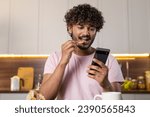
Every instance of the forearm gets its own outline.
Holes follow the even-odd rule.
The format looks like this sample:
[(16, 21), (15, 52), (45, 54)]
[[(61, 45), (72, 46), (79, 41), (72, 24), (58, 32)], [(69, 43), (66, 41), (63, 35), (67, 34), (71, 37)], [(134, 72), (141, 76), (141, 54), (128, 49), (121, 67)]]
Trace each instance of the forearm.
[(121, 87), (120, 83), (116, 82), (114, 82), (110, 83), (108, 80), (109, 79), (104, 80), (100, 85), (102, 86), (104, 92), (105, 91), (115, 91), (116, 92), (121, 91)]
[(53, 74), (44, 82), (42, 84), (40, 88), (40, 93), (44, 95), (43, 96), (46, 98), (44, 99), (55, 99), (60, 88), (61, 84), (65, 69), (66, 65), (65, 64), (61, 64), (62, 63), (58, 64), (58, 65), (55, 70)]
[(113, 91), (113, 88), (110, 82), (105, 80), (104, 81), (100, 83), (101, 87), (102, 87), (104, 92), (109, 91)]

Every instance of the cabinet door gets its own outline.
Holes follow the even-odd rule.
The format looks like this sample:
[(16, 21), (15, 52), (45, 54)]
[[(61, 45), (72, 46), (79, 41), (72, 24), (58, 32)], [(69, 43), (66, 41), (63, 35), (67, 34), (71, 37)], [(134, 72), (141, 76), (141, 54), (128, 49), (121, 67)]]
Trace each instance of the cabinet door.
[(47, 0), (41, 0), (40, 3), (40, 9), (39, 26), (39, 53), (44, 54), (48, 54), (53, 51), (59, 50), (61, 48), (61, 44), (71, 38), (69, 37), (68, 37), (66, 25), (64, 21), (64, 16), (67, 11), (68, 7), (68, 1), (66, 0), (53, 0), (55, 1)]
[(37, 53), (38, 43), (38, 20), (39, 20), (38, 16), (39, 0), (11, 0), (10, 13), (10, 26), (9, 43), (9, 53), (20, 54), (35, 54)]
[(127, 6), (127, 0), (101, 0), (101, 2), (99, 2), (99, 7), (103, 14), (105, 22), (103, 29), (100, 32), (99, 46), (100, 45), (104, 46), (102, 47), (110, 48), (112, 53), (124, 53), (128, 52), (128, 23)]
[(148, 0), (130, 0), (128, 1), (129, 3), (129, 32), (130, 48), (130, 52), (133, 53), (137, 53), (150, 52), (150, 29), (149, 31), (150, 27), (150, 1)]
[(9, 31), (9, 10), (10, 0), (0, 0), (0, 54), (6, 54), (8, 51), (8, 41), (9, 35), (8, 37)]

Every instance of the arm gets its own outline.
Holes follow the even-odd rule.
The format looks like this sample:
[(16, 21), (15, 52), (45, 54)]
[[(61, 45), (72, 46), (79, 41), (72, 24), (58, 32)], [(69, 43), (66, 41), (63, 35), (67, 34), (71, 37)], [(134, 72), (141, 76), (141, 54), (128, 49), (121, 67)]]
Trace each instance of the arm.
[(53, 74), (45, 74), (40, 88), (40, 93), (44, 95), (43, 96), (46, 98), (44, 99), (55, 99), (55, 98), (57, 95), (57, 93), (59, 90), (62, 79), (62, 75), (63, 76), (66, 65), (60, 64), (56, 67), (56, 68)]
[(40, 88), (40, 92), (45, 98), (46, 99), (55, 99), (60, 88), (62, 80), (66, 66), (68, 63), (71, 57), (72, 52), (73, 52), (75, 47), (75, 43), (72, 41), (70, 40), (68, 41), (62, 45), (62, 54), (61, 59), (59, 63), (52, 74), (45, 74)]

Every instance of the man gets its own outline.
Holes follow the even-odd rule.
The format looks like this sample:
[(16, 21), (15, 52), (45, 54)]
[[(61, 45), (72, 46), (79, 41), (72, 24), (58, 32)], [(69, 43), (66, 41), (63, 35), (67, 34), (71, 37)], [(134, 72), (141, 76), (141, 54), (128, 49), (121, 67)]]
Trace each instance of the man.
[[(40, 91), (46, 99), (60, 99), (93, 99), (96, 94), (100, 94), (104, 91), (120, 91), (120, 83), (124, 80), (119, 66), (117, 62), (113, 56), (109, 55), (109, 56), (106, 62), (106, 65), (97, 59), (93, 59), (95, 51), (95, 48), (91, 47), (97, 33), (103, 26), (104, 20), (102, 15), (100, 11), (93, 7), (88, 4), (82, 4), (77, 6), (76, 6), (71, 9), (67, 12), (65, 16), (65, 20), (67, 25), (67, 30), (70, 35), (72, 39), (69, 40), (63, 44), (61, 48), (61, 52), (56, 52), (51, 54), (48, 58), (45, 65), (43, 82), (41, 86)], [(99, 67), (97, 66), (91, 65), (92, 61), (93, 61), (99, 65)]]

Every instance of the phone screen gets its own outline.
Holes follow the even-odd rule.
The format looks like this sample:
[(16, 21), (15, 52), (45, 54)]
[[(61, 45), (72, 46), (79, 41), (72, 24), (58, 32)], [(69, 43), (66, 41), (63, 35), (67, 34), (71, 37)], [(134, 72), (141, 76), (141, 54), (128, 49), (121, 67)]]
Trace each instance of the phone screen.
[[(100, 48), (96, 48), (96, 51), (94, 57), (95, 58), (101, 61), (105, 64), (109, 54), (110, 50), (111, 49)], [(95, 65), (100, 66), (98, 64), (92, 61), (92, 65)]]

